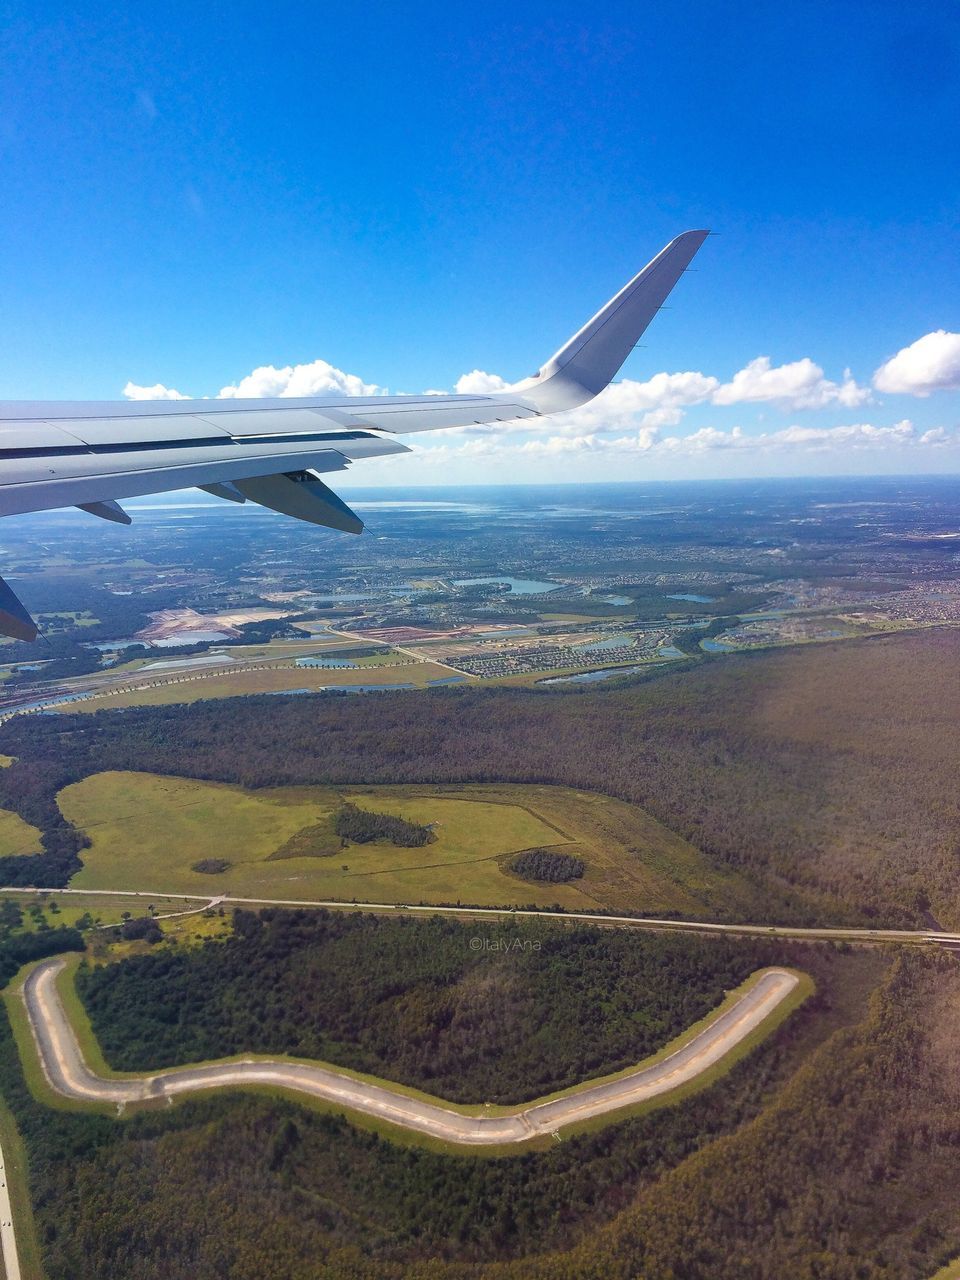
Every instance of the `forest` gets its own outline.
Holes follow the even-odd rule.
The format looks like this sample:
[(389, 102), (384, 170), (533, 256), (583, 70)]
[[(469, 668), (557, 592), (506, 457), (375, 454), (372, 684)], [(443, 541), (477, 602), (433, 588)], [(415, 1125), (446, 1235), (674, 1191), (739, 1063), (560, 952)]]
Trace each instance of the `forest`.
[(76, 716), (20, 716), (0, 726), (0, 751), (19, 759), (0, 773), (0, 803), (43, 830), (43, 854), (0, 859), (0, 876), (7, 884), (63, 885), (80, 864), (85, 839), (60, 816), (55, 795), (62, 786), (102, 769), (136, 769), (258, 786), (333, 784), (508, 781), (557, 783), (636, 802), (720, 863), (736, 869), (768, 892), (782, 922), (960, 926), (960, 798), (953, 773), (960, 754), (960, 631), (929, 631), (729, 657), (677, 673), (663, 673), (612, 689), (467, 688), (343, 698), (252, 697)]
[(223, 1095), (124, 1119), (51, 1110), (35, 1102), (25, 1084), (5, 1014), (0, 1009), (0, 1086), (27, 1146), (38, 1230), (48, 1280), (192, 1280), (199, 1275), (249, 1280), (517, 1280), (772, 1280), (790, 1276), (843, 1280), (925, 1280), (960, 1248), (955, 1160), (960, 1137), (957, 1044), (960, 972), (953, 956), (793, 944), (782, 948), (781, 963), (803, 963), (815, 976), (818, 995), (719, 1082), (680, 1103), (535, 1152), (493, 1160), (447, 1156), (394, 1144), (336, 1117), (262, 1096)]
[(510, 860), (509, 867), (513, 873), (528, 880), (552, 883), (561, 883), (582, 877), (585, 869), (584, 860), (576, 856), (543, 849), (532, 849), (521, 852)]
[[(165, 949), (79, 970), (76, 984), (108, 1063), (117, 1070), (146, 1071), (244, 1052), (283, 1053), (327, 1061), (425, 1089), (451, 1101), (515, 1103), (636, 1063), (711, 1011), (734, 986), (781, 954), (768, 943), (676, 934), (643, 934), (541, 923), (510, 926), (509, 935), (540, 942), (539, 948), (504, 954), (470, 949), (479, 925), (443, 918), (394, 920), (373, 915), (267, 909), (259, 913), (237, 909), (229, 939), (191, 948)], [(492, 938), (509, 936), (496, 926), (484, 924)]]

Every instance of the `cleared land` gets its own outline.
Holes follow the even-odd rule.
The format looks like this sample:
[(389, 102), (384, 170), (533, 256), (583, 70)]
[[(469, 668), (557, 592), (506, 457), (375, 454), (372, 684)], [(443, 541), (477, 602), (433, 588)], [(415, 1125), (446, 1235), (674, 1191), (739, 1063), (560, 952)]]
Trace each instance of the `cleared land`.
[(40, 832), (15, 813), (0, 809), (0, 856), (20, 855), (38, 852), (40, 847)]
[(202, 699), (217, 699), (253, 694), (290, 692), (304, 690), (319, 691), (325, 688), (370, 684), (391, 686), (409, 684), (419, 688), (425, 687), (430, 681), (444, 679), (452, 674), (450, 669), (432, 662), (413, 662), (377, 666), (369, 671), (331, 668), (273, 667), (233, 670), (210, 674), (180, 672), (161, 677), (140, 687), (103, 692), (71, 705), (71, 710), (93, 712), (107, 708), (147, 705), (164, 705), (195, 702)]
[[(734, 873), (714, 866), (697, 850), (636, 806), (595, 794), (558, 787), (508, 784), (436, 787), (392, 786), (340, 789), (308, 787), (249, 790), (229, 785), (145, 773), (107, 772), (89, 777), (62, 790), (58, 800), (65, 816), (90, 836), (93, 846), (83, 852), (84, 867), (70, 882), (74, 888), (245, 895), (299, 899), (336, 898), (402, 902), (557, 905), (576, 910), (608, 908), (654, 912), (750, 914), (755, 904), (752, 887)], [(383, 842), (342, 847), (332, 828), (332, 816), (343, 800), (432, 827), (436, 840), (421, 849), (401, 849)], [(547, 848), (581, 857), (587, 866), (583, 878), (568, 884), (533, 884), (511, 874), (506, 864), (514, 853), (531, 848)], [(220, 875), (194, 871), (194, 863), (211, 858), (225, 859), (233, 865)]]
[(152, 1102), (214, 1088), (261, 1085), (295, 1091), (462, 1148), (522, 1143), (647, 1102), (706, 1076), (767, 1022), (799, 987), (801, 978), (788, 970), (772, 969), (758, 973), (693, 1035), (682, 1037), (653, 1060), (619, 1075), (511, 1110), (499, 1108), (496, 1114), (473, 1115), (426, 1095), (392, 1089), (388, 1084), (345, 1074), (325, 1066), (280, 1060), (247, 1060), (175, 1069), (140, 1078), (97, 1076), (86, 1063), (75, 1032), (57, 990), (56, 979), (66, 963), (59, 957), (40, 963), (26, 979), (22, 992), (45, 1079), (52, 1090), (73, 1101), (125, 1105)]

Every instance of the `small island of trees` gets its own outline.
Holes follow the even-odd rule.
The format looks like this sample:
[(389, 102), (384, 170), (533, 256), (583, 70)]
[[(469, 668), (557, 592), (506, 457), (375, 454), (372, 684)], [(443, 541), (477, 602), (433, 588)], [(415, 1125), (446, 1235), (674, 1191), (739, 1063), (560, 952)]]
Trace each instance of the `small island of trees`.
[(526, 850), (515, 856), (508, 864), (511, 871), (522, 878), (533, 881), (559, 883), (581, 878), (584, 874), (585, 864), (582, 859), (573, 855), (553, 852), (544, 848)]
[(335, 833), (343, 840), (359, 844), (377, 841), (385, 841), (400, 847), (422, 847), (435, 839), (429, 826), (418, 824), (397, 816), (365, 810), (347, 801), (337, 813), (334, 820)]

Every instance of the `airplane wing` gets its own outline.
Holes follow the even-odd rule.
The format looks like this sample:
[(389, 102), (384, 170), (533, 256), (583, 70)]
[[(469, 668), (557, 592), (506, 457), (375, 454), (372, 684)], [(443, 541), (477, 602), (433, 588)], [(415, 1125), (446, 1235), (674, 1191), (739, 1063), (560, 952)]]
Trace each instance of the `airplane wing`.
[[(229, 500), (255, 502), (300, 519), (358, 534), (363, 523), (319, 478), (363, 459), (410, 451), (401, 437), (414, 432), (501, 422), (521, 422), (585, 404), (610, 382), (709, 233), (698, 229), (676, 237), (534, 375), (502, 392), (480, 395), (447, 395), (110, 402), (0, 402), (0, 517), (74, 505), (110, 521), (131, 522), (116, 500), (195, 486)], [(37, 629), (10, 588), (0, 580), (0, 633), (33, 640)]]

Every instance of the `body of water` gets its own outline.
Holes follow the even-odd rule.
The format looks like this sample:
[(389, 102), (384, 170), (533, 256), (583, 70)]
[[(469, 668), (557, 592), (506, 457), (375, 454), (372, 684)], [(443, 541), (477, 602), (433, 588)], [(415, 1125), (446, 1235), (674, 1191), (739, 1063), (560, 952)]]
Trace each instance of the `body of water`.
[(481, 577), (455, 581), (455, 586), (466, 586), (488, 584), (507, 585), (511, 592), (518, 595), (528, 595), (541, 594), (557, 590), (563, 585), (555, 582), (515, 578), (507, 576), (494, 576), (490, 577)]
[(667, 595), (667, 599), (699, 603), (712, 603), (714, 597), (690, 593), (673, 593)]
[(591, 683), (634, 673), (642, 669), (639, 665), (633, 665), (590, 671), (562, 677), (552, 677), (536, 682), (541, 685), (551, 685), (559, 683)]

